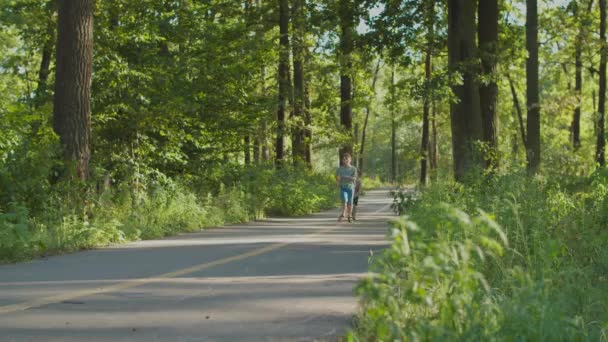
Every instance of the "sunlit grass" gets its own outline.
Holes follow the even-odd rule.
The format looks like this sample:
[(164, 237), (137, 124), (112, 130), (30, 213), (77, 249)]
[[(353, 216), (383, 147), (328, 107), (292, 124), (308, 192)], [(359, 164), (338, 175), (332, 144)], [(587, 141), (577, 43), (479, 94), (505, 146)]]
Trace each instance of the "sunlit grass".
[(596, 175), (583, 182), (573, 176), (571, 184), (565, 178), (552, 182), (542, 177), (529, 178), (524, 175), (511, 174), (465, 186), (447, 182), (430, 186), (416, 201), (406, 202), (408, 196), (397, 197), (403, 217), (394, 223), (392, 248), (374, 262), (372, 269), (382, 275), (366, 281), (359, 287), (363, 308), (351, 339), (368, 341), (421, 340), (523, 340), (527, 341), (592, 340), (605, 340), (608, 327), (608, 249), (604, 247), (608, 237), (608, 194), (605, 175)]

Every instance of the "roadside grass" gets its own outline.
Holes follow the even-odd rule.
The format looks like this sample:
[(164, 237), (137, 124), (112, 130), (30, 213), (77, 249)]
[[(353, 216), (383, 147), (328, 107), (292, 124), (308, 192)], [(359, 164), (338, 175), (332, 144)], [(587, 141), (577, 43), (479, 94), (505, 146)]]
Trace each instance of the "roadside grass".
[(261, 218), (269, 214), (296, 216), (310, 213), (335, 206), (337, 197), (332, 177), (315, 173), (302, 168), (286, 167), (276, 171), (272, 166), (241, 168), (222, 179), (212, 181), (197, 179), (165, 179), (161, 182), (143, 179), (117, 184), (100, 191), (85, 187), (81, 184), (59, 184), (38, 190), (33, 200), (12, 201), (7, 206), (0, 206), (0, 262), (17, 262), (41, 256), (142, 239), (152, 239), (184, 232), (188, 232)]
[(413, 201), (406, 195), (396, 193), (396, 206), (402, 216), (393, 222), (391, 231), (393, 243), (383, 255), (374, 260), (371, 268), (379, 277), (363, 281), (358, 288), (362, 306), (355, 328), (347, 338), (355, 341), (436, 340), (529, 341), (606, 341), (608, 333), (608, 217), (607, 175), (601, 172), (590, 177), (530, 178), (523, 174), (507, 174), (465, 186), (449, 182), (442, 182), (430, 186)]

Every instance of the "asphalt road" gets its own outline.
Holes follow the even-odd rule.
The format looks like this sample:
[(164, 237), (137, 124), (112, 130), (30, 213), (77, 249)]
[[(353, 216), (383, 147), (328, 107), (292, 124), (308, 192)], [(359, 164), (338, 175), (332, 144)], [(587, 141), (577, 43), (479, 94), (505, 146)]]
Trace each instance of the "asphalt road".
[(391, 216), (388, 191), (372, 191), (360, 199), (359, 220), (353, 223), (337, 223), (338, 209), (300, 218), (278, 218), (209, 230), (158, 240), (143, 241), (32, 261), (13, 265), (0, 265), (0, 341), (330, 341), (337, 340), (346, 332), (357, 309), (357, 301), (352, 291), (359, 279), (366, 276), (370, 251), (377, 253), (387, 245), (387, 221)]

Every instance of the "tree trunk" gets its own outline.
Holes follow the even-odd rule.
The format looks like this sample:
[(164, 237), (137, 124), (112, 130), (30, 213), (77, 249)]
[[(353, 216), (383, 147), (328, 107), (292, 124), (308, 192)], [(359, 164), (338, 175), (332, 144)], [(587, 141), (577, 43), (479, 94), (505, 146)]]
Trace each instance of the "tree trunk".
[(311, 108), (310, 95), (309, 82), (305, 82), (305, 86), (304, 109), (305, 131), (305, 139), (304, 143), (305, 157), (306, 164), (310, 169), (312, 166), (312, 123)]
[(596, 98), (596, 91), (594, 88), (592, 91), (592, 107), (593, 111), (594, 129), (594, 137), (597, 137), (598, 133), (598, 126), (599, 116), (597, 111)]
[[(569, 74), (568, 72), (566, 63), (561, 63), (562, 68), (564, 72), (564, 74), (566, 78), (567, 84), (567, 88), (568, 92), (570, 92), (572, 88), (571, 83), (569, 78)], [(556, 43), (558, 51), (559, 50), (561, 49), (558, 43), (557, 45)]]
[[(263, 106), (261, 115), (262, 119), (259, 128), (259, 133), (258, 137), (260, 146), (259, 145), (260, 159), (264, 165), (271, 161), (269, 146), (269, 132), (268, 123), (272, 114), (265, 111), (269, 108)], [(260, 67), (260, 84), (259, 89), (261, 98), (265, 96), (268, 90), (266, 86), (266, 65), (262, 64)], [(260, 43), (266, 41), (264, 30), (258, 30), (256, 33), (257, 41)], [(257, 20), (262, 21), (266, 19), (260, 10), (260, 14)], [(260, 8), (262, 4), (260, 0), (255, 0), (256, 7)]]
[(527, 141), (523, 118), (522, 110), (520, 104), (515, 87), (513, 81), (510, 76), (507, 76), (509, 83), (513, 101), (513, 105), (516, 110), (517, 117), (519, 124), (520, 131), (523, 144), (525, 150), (527, 150)]
[(278, 73), (279, 95), (277, 117), (277, 126), (275, 163), (277, 167), (281, 166), (284, 160), (285, 125), (285, 115), (287, 108), (287, 103), (289, 96), (289, 29), (289, 7), (288, 0), (279, 0), (280, 10), (279, 26), (280, 32), (280, 41), (279, 62)]
[(261, 154), (262, 160), (265, 164), (266, 163), (270, 162), (271, 159), (269, 146), (269, 142), (267, 138), (268, 126), (267, 122), (264, 120), (262, 124), (262, 141)]
[[(421, 143), (421, 155), (420, 164), (421, 162), (420, 180), (419, 180), (422, 185), (427, 185), (427, 160), (428, 158), (427, 153), (429, 149), (429, 123), (430, 101), (428, 93), (423, 100), (423, 120)], [(425, 61), (425, 75), (428, 85), (431, 77), (431, 58), (430, 51), (427, 51)]]
[(35, 92), (35, 99), (34, 104), (37, 109), (47, 101), (48, 77), (50, 74), (50, 67), (56, 42), (56, 31), (57, 23), (52, 19), (57, 10), (56, 6), (56, 2), (52, 0), (48, 0), (44, 6), (49, 17), (47, 27), (47, 39), (42, 49), (42, 56), (38, 76), (38, 83)]
[(260, 138), (257, 134), (255, 138), (254, 137), (253, 148), (253, 160), (254, 164), (258, 165), (260, 161)]
[(594, 115), (596, 113), (597, 113), (596, 96), (596, 92), (594, 88), (592, 91), (592, 107)]
[(577, 39), (575, 49), (575, 87), (576, 105), (574, 110), (572, 123), (571, 128), (573, 148), (577, 150), (581, 147), (580, 132), (581, 103), (582, 89), (582, 39), (583, 29), (581, 24), (581, 30)]
[(93, 48), (93, 20), (94, 0), (59, 0), (58, 7), (58, 33), (56, 59), (56, 72), (53, 119), (53, 128), (60, 138), (66, 160), (71, 164), (75, 164), (75, 176), (84, 181), (88, 178), (90, 157), (91, 87)]
[(391, 72), (391, 86), (390, 90), (391, 94), (391, 110), (390, 108), (391, 116), (391, 181), (394, 183), (396, 180), (397, 171), (396, 158), (396, 129), (395, 106), (395, 77), (394, 66)]
[(359, 153), (359, 160), (357, 164), (360, 172), (363, 172), (363, 156), (365, 144), (366, 136), (366, 131), (369, 119), (370, 110), (369, 106), (366, 106), (365, 111), (365, 117), (362, 129), (361, 135), (361, 139)]
[(606, 0), (599, 0), (600, 14), (600, 41), (602, 45), (600, 52), (599, 79), (598, 108), (598, 130), (597, 139), (596, 162), (602, 169), (605, 165), (605, 113), (606, 91), (606, 66), (608, 50), (606, 44)]
[(244, 161), (246, 165), (249, 165), (251, 162), (251, 139), (249, 135), (246, 135), (244, 138)]
[(433, 28), (434, 24), (433, 20), (434, 16), (434, 1), (426, 1), (426, 16), (427, 42), (425, 61), (425, 88), (426, 90), (423, 101), (423, 120), (421, 143), (421, 160), (420, 183), (426, 186), (428, 177), (427, 172), (429, 144), (429, 118), (430, 106), (433, 96), (431, 87), (432, 69), (432, 48), (434, 32)]
[(293, 160), (295, 164), (306, 160), (305, 140), (306, 136), (304, 118), (305, 92), (304, 89), (304, 72), (303, 68), (304, 54), (305, 28), (302, 0), (293, 0), (292, 5), (292, 26), (293, 30), (292, 37), (293, 61), (293, 70), (294, 108), (293, 113), (295, 124), (293, 142)]
[(527, 168), (530, 173), (537, 173), (539, 168), (541, 159), (540, 136), (540, 113), (539, 90), (539, 71), (538, 48), (538, 27), (537, 0), (527, 0), (526, 27), (526, 46), (528, 53), (528, 57), (526, 61), (527, 99), (527, 141), (526, 146)]
[(54, 30), (49, 30), (49, 36), (43, 48), (41, 62), (39, 71), (38, 82), (37, 88), (35, 92), (35, 106), (39, 107), (45, 102), (45, 98), (47, 93), (47, 85), (48, 77), (50, 73), (50, 65), (52, 57), (53, 49), (55, 45), (55, 39)]
[(482, 165), (475, 143), (482, 140), (482, 128), (479, 93), (476, 71), (471, 65), (475, 64), (476, 55), (475, 42), (475, 0), (448, 0), (448, 62), (450, 70), (461, 72), (463, 83), (452, 85), (452, 91), (455, 95), (457, 100), (450, 105), (454, 170), (455, 181), (464, 181), (466, 175)]
[(340, 60), (341, 74), (340, 78), (341, 90), (341, 112), (340, 121), (343, 128), (349, 137), (349, 141), (343, 144), (340, 150), (340, 156), (346, 152), (353, 155), (352, 122), (352, 55), (354, 48), (354, 36), (355, 32), (354, 19), (354, 11), (350, 0), (340, 0), (340, 25), (341, 29), (340, 42)]
[[(583, 39), (587, 33), (586, 27), (580, 18), (579, 19), (579, 32), (576, 38), (575, 51), (575, 86), (576, 106), (573, 114), (573, 118), (571, 126), (572, 140), (574, 149), (577, 150), (581, 147), (580, 132), (581, 102), (582, 104), (582, 57)], [(587, 9), (587, 13), (591, 13), (593, 2), (593, 0), (589, 0)], [(575, 15), (575, 17), (581, 17), (581, 15), (577, 4)]]
[[(360, 172), (363, 173), (363, 159), (364, 151), (366, 136), (366, 132), (369, 120), (371, 110), (370, 108), (371, 104), (368, 104), (365, 109), (366, 113), (362, 130), (361, 137), (361, 142), (359, 154), (359, 160), (358, 167)], [(371, 89), (374, 96), (376, 93), (376, 84), (379, 72), (380, 66), (380, 58), (379, 58), (376, 65), (373, 76)]]
[(500, 159), (498, 153), (498, 126), (497, 107), (498, 87), (496, 81), (496, 72), (498, 48), (498, 25), (499, 11), (498, 0), (484, 0), (479, 2), (478, 7), (478, 36), (482, 70), (481, 71), (482, 77), (485, 81), (480, 86), (479, 92), (483, 132), (483, 140), (487, 145), (488, 149), (485, 156), (485, 165), (488, 170), (496, 170), (499, 166)]
[(353, 165), (359, 169), (359, 163), (358, 165), (359, 158), (356, 147), (360, 142), (359, 140), (360, 126), (358, 122), (357, 121), (354, 125), (354, 139), (353, 158)]
[(429, 163), (431, 178), (435, 179), (436, 175), (436, 171), (438, 167), (438, 159), (437, 136), (436, 111), (435, 99), (433, 99), (431, 104), (433, 105), (431, 110), (432, 114), (431, 123), (431, 140), (429, 146), (429, 157), (430, 155)]

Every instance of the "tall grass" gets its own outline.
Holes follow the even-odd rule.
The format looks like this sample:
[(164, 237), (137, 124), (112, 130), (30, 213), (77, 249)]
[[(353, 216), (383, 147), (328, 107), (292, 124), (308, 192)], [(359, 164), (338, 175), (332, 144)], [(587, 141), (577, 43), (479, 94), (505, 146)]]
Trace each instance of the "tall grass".
[(524, 175), (510, 174), (465, 187), (452, 183), (435, 184), (422, 193), (418, 200), (407, 202), (409, 196), (397, 195), (397, 207), (403, 216), (393, 223), (391, 247), (373, 263), (372, 269), (379, 275), (363, 282), (358, 289), (363, 305), (357, 327), (350, 336), (353, 340), (374, 341), (415, 340), (478, 340), (537, 341), (606, 340), (608, 331), (608, 203), (606, 176), (599, 174), (586, 179), (570, 177), (552, 181), (539, 177), (531, 179)]
[[(134, 240), (156, 238), (231, 223), (243, 222), (270, 214), (289, 215), (302, 215), (334, 206), (337, 199), (334, 182), (330, 176), (318, 174), (302, 168), (285, 167), (281, 170), (260, 166), (232, 171), (232, 177), (212, 182), (195, 182), (191, 180), (177, 180), (165, 179), (161, 182), (141, 179), (136, 182), (123, 182), (100, 191), (78, 184), (59, 184), (46, 188), (49, 193), (41, 193), (32, 201), (15, 201), (6, 206), (0, 205), (0, 262), (18, 261), (50, 253), (57, 253)], [(34, 203), (38, 209), (30, 210), (28, 203)]]

